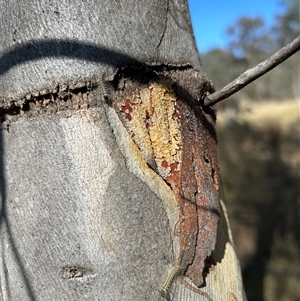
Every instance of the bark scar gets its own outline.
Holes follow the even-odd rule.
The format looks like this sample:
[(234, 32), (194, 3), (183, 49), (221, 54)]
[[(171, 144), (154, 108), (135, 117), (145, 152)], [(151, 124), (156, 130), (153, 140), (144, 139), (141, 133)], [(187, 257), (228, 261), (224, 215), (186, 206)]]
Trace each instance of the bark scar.
[[(219, 171), (217, 163), (217, 144), (215, 131), (211, 124), (207, 124), (205, 115), (198, 102), (177, 90), (175, 94), (173, 82), (161, 76), (157, 82), (149, 81), (145, 86), (134, 89), (119, 100), (114, 106), (120, 118), (141, 151), (147, 163), (152, 167), (155, 162), (156, 171), (172, 189), (177, 200), (179, 211), (179, 228), (180, 250), (175, 267), (162, 288), (165, 295), (175, 277), (183, 274), (189, 277), (193, 283), (198, 287), (205, 284), (204, 279), (210, 256), (215, 247), (217, 231), (217, 226), (220, 214), (219, 201)], [(193, 86), (194, 74), (184, 80), (188, 87)]]

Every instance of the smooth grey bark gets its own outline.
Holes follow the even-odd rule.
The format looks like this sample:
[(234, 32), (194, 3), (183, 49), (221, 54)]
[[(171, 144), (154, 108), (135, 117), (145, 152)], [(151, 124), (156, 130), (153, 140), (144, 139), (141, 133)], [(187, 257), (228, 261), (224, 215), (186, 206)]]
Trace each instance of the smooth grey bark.
[[(114, 109), (105, 102), (99, 90), (94, 96), (98, 103), (97, 107), (60, 108), (60, 103), (52, 112), (46, 105), (49, 101), (42, 98), (46, 95), (61, 95), (71, 89), (84, 87), (88, 81), (96, 83), (103, 71), (107, 80), (112, 79), (118, 68), (133, 64), (180, 66), (190, 66), (202, 72), (190, 25), (186, 3), (182, 0), (174, 1), (16, 1), (0, 0), (0, 96), (2, 117), (6, 122), (1, 132), (1, 269), (1, 300), (162, 300), (158, 290), (174, 264), (178, 249), (178, 239), (174, 235), (174, 228), (179, 216), (175, 199), (170, 187), (143, 162), (137, 149), (118, 119)], [(239, 265), (235, 254), (226, 219), (222, 218), (219, 229), (218, 247), (215, 252), (219, 262), (207, 277), (207, 285), (202, 290), (213, 300), (243, 300), (243, 294)], [(195, 292), (176, 280), (170, 289), (173, 300), (208, 300), (207, 295)], [(46, 108), (43, 112), (33, 109), (32, 105), (42, 99)]]
[[(3, 139), (6, 143), (5, 154), (11, 158), (5, 165), (3, 184), (7, 187), (2, 201), (5, 206), (1, 232), (2, 242), (2, 291), (4, 300), (49, 300), (129, 300), (139, 300), (146, 290), (148, 296), (155, 299), (155, 277), (162, 278), (163, 269), (158, 274), (156, 264), (164, 267), (169, 259), (170, 240), (166, 215), (160, 200), (146, 185), (127, 169), (124, 161), (102, 111), (88, 121), (86, 117), (63, 119), (50, 117), (31, 120), (20, 120), (11, 127), (10, 133), (5, 133)], [(82, 275), (72, 277), (72, 272), (68, 273), (67, 267), (83, 269)], [(146, 278), (149, 282), (146, 288), (142, 287)], [(151, 224), (151, 232), (147, 231)], [(21, 156), (14, 156), (16, 152)], [(155, 240), (151, 239), (152, 234)]]
[(26, 93), (50, 87), (55, 83), (67, 82), (71, 79), (77, 79), (89, 78), (98, 74), (103, 69), (112, 74), (117, 67), (131, 64), (137, 61), (155, 65), (165, 63), (179, 65), (191, 64), (199, 70), (200, 64), (189, 22), (187, 9), (185, 1), (113, 1), (109, 0), (79, 1), (28, 1), (24, 2), (3, 0), (0, 4), (1, 19), (0, 50), (2, 57), (0, 73), (2, 75), (0, 91), (6, 91), (15, 96), (22, 96)]

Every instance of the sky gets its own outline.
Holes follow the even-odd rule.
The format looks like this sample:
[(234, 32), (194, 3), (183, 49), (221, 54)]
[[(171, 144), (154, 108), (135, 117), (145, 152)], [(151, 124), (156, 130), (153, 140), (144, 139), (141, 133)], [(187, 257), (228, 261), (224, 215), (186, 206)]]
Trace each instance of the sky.
[(224, 48), (226, 45), (226, 30), (230, 25), (234, 24), (237, 19), (242, 16), (253, 17), (262, 17), (267, 24), (271, 24), (274, 19), (275, 15), (282, 13), (282, 7), (279, 0), (205, 0), (207, 1), (199, 0), (188, 0), (188, 3), (195, 37), (199, 52), (202, 53), (206, 52), (211, 49), (217, 47)]

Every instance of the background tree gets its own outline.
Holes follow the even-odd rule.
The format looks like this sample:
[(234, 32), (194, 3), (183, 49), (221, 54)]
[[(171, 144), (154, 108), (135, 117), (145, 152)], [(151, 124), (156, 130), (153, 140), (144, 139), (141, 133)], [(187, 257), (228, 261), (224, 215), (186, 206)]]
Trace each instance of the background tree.
[[(226, 30), (228, 38), (228, 45), (222, 51), (231, 55), (231, 68), (228, 68), (228, 61), (217, 53), (213, 49), (202, 55), (203, 65), (208, 75), (214, 82), (217, 88), (223, 87), (226, 80), (226, 72), (229, 79), (227, 83), (239, 75), (240, 69), (245, 66), (247, 70), (268, 57), (279, 48), (293, 40), (299, 34), (299, 5), (298, 1), (283, 1), (283, 11), (281, 15), (275, 16), (273, 23), (268, 26), (261, 17), (248, 18), (250, 17), (241, 17), (232, 25)], [(298, 70), (299, 54), (293, 56), (275, 69), (266, 74), (258, 81), (252, 83), (234, 96), (234, 100), (247, 98), (254, 101), (295, 98), (299, 98), (300, 94), (298, 84), (300, 79)], [(239, 101), (223, 103), (222, 106), (239, 106)], [(216, 72), (216, 66), (220, 67), (218, 72)], [(222, 76), (222, 82), (219, 81)]]
[(282, 47), (291, 41), (298, 36), (299, 32), (299, 2), (296, 0), (282, 0), (281, 2), (284, 8), (284, 10), (282, 14), (276, 16), (276, 22), (272, 29), (275, 39), (277, 46)]

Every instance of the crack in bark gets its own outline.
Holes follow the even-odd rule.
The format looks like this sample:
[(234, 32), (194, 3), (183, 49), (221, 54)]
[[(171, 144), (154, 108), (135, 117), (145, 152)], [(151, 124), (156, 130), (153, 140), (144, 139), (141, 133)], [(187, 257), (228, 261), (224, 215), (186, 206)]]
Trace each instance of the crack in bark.
[(99, 106), (95, 92), (100, 84), (91, 80), (89, 81), (76, 83), (62, 84), (57, 85), (51, 89), (44, 89), (30, 93), (16, 100), (13, 99), (6, 102), (0, 109), (1, 121), (1, 128), (8, 129), (11, 122), (22, 116), (33, 117), (43, 114), (47, 115), (58, 114), (65, 114), (70, 115), (66, 112), (84, 109), (86, 109)]
[(167, 4), (166, 13), (164, 26), (163, 31), (160, 38), (158, 45), (156, 47), (158, 53), (158, 49), (160, 46), (164, 37), (166, 31), (168, 19), (169, 7), (169, 1), (171, 0), (167, 0)]

